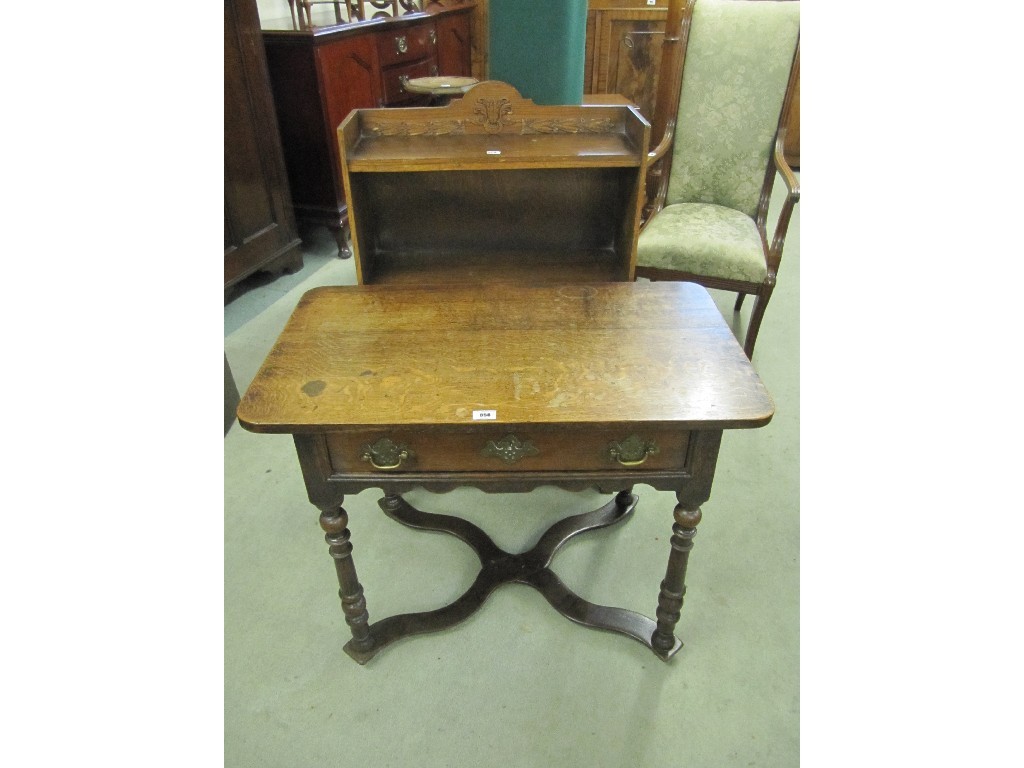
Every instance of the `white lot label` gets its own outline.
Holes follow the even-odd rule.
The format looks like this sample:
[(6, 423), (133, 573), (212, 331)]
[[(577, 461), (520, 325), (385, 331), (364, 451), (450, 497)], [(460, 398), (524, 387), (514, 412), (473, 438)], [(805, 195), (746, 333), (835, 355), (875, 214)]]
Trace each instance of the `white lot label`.
[(474, 410), (472, 413), (472, 420), (496, 420), (497, 416), (495, 410)]

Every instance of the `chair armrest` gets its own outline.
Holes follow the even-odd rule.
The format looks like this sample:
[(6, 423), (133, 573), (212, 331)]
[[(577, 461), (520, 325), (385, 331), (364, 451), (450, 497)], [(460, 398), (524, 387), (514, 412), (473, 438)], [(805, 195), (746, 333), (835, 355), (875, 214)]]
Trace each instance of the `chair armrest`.
[(783, 127), (778, 134), (774, 150), (774, 159), (777, 170), (782, 175), (783, 179), (793, 203), (799, 202), (800, 191), (799, 184), (792, 169), (789, 165), (785, 158), (784, 146), (787, 128)]
[(666, 132), (666, 135), (662, 137), (660, 142), (656, 148), (648, 152), (648, 164), (652, 165), (662, 159), (668, 150), (672, 143), (673, 137), (672, 133)]
[(784, 126), (778, 133), (774, 149), (774, 162), (777, 170), (781, 175), (788, 191), (783, 203), (771, 245), (768, 252), (768, 268), (771, 273), (776, 273), (779, 266), (786, 236), (794, 205), (799, 201), (800, 195), (799, 182), (785, 158), (784, 151), (786, 130)]
[(648, 152), (648, 158), (645, 182), (645, 202), (642, 209), (641, 216), (640, 231), (642, 232), (654, 215), (662, 209), (667, 191), (668, 175), (666, 171), (664, 161), (673, 141), (673, 132), (666, 132), (659, 144), (655, 149)]

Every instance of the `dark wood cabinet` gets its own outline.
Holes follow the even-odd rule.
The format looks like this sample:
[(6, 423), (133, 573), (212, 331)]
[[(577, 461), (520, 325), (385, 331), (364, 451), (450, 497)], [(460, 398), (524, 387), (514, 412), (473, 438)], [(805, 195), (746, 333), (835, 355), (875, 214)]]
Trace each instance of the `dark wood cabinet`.
[(300, 223), (327, 226), (335, 233), (341, 254), (346, 254), (348, 217), (337, 146), (337, 128), (353, 109), (426, 105), (428, 97), (405, 90), (406, 79), (437, 75), (467, 75), (471, 68), (472, 3), (449, 8), (437, 7), (430, 12), (333, 25), (298, 28), (289, 20), (263, 22), (263, 37), (285, 155), (289, 184), (296, 217)]
[(280, 139), (274, 113), (255, 0), (225, 0), (224, 86), (225, 90), (224, 115), (225, 289), (257, 271), (295, 270), (302, 267), (302, 256), (290, 199)]

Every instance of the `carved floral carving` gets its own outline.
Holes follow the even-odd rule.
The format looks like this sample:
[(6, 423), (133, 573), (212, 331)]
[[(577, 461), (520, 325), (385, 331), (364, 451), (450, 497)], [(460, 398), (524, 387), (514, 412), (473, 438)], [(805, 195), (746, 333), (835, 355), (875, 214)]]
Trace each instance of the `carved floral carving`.
[(389, 123), (380, 123), (367, 126), (366, 130), (367, 134), (375, 137), (390, 136), (422, 136), (460, 135), (465, 133), (465, 121), (459, 120), (441, 120), (439, 121), (427, 121), (423, 123), (409, 123), (405, 122)]
[(577, 134), (586, 133), (596, 134), (603, 133), (610, 133), (616, 131), (616, 124), (614, 120), (606, 118), (589, 119), (584, 118), (567, 119), (523, 119), (522, 124), (522, 134), (544, 134), (567, 133)]
[(477, 116), (477, 120), (484, 128), (487, 133), (499, 133), (504, 126), (512, 122), (511, 116), (513, 109), (511, 102), (507, 98), (487, 99), (477, 99), (474, 112)]

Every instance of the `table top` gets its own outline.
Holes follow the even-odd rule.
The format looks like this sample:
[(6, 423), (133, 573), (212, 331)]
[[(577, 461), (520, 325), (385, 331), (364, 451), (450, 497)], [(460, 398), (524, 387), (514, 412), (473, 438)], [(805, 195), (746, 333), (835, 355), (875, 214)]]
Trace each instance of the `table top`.
[(624, 424), (708, 429), (762, 427), (774, 414), (773, 401), (704, 287), (676, 282), (527, 285), (352, 286), (315, 288), (304, 295), (240, 404), (238, 420), (250, 432), (313, 433), (391, 426), (470, 427), (483, 424), (582, 427), (610, 427)]

